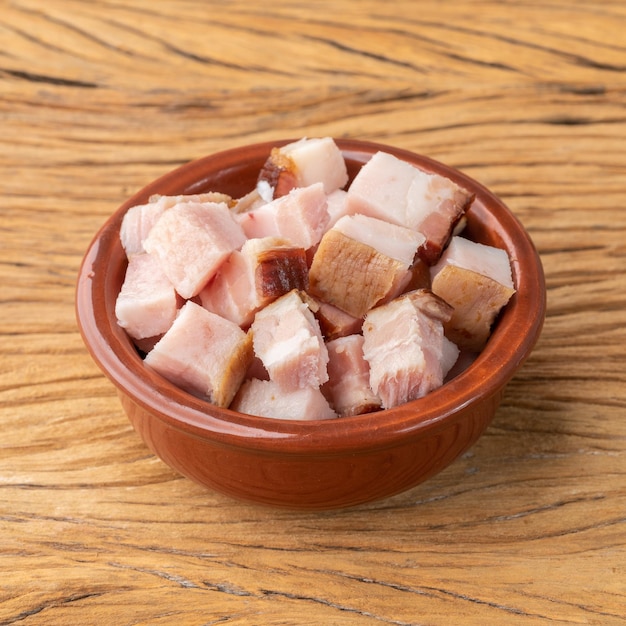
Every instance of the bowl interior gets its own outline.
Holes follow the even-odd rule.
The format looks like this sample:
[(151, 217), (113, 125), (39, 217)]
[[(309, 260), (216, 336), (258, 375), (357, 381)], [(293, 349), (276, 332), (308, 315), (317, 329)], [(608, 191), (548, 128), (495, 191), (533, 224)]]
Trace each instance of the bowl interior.
[(363, 164), (378, 150), (390, 152), (428, 171), (442, 174), (475, 193), (475, 200), (468, 213), (467, 235), (476, 241), (506, 249), (511, 260), (516, 293), (501, 315), (486, 347), (467, 370), (425, 397), (387, 411), (321, 422), (299, 422), (246, 415), (211, 405), (181, 390), (144, 366), (140, 356), (124, 331), (116, 324), (114, 306), (125, 274), (126, 258), (119, 239), (119, 231), (124, 212), (133, 205), (145, 203), (153, 194), (172, 195), (219, 191), (238, 198), (253, 189), (260, 169), (273, 147), (292, 140), (282, 140), (232, 149), (188, 163), (148, 185), (123, 204), (106, 222), (96, 235), (85, 256), (79, 275), (76, 300), (77, 316), (81, 333), (93, 358), (118, 389), (151, 413), (172, 426), (199, 437), (210, 435), (213, 439), (271, 450), (278, 444), (284, 450), (296, 453), (304, 449), (347, 451), (370, 445), (386, 445), (410, 432), (436, 428), (461, 407), (492, 397), (500, 391), (527, 357), (539, 336), (545, 313), (545, 288), (542, 267), (534, 245), (520, 223), (500, 200), (480, 184), (458, 171), (426, 157), (380, 144), (351, 140), (335, 140), (344, 154), (351, 180)]

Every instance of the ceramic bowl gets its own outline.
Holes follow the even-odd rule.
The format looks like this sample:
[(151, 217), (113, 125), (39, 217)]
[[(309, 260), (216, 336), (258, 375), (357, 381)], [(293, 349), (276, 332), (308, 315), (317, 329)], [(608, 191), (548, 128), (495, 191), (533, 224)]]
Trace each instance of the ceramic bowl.
[(385, 498), (413, 487), (445, 468), (477, 441), (494, 416), (506, 386), (532, 350), (539, 335), (545, 315), (545, 285), (541, 263), (531, 239), (518, 220), (496, 196), (463, 173), (428, 158), (393, 147), (354, 140), (336, 140), (346, 160), (351, 179), (376, 150), (385, 150), (430, 172), (442, 174), (475, 193), (475, 200), (468, 214), (467, 237), (506, 249), (511, 259), (516, 293), (499, 318), (487, 346), (468, 369), (425, 397), (394, 408), (370, 414), (327, 421), (290, 421), (252, 416), (217, 407), (184, 392), (145, 367), (132, 342), (116, 322), (114, 304), (125, 274), (126, 260), (118, 235), (124, 212), (133, 205), (145, 203), (152, 194), (173, 195), (220, 191), (239, 198), (255, 186), (256, 178), (272, 147), (288, 141), (269, 142), (236, 148), (193, 161), (154, 181), (129, 199), (102, 226), (86, 252), (77, 282), (76, 311), (80, 331), (91, 356), (117, 389), (123, 408), (138, 434), (159, 458), (183, 475), (211, 489), (236, 498), (267, 505), (301, 509), (333, 509)]

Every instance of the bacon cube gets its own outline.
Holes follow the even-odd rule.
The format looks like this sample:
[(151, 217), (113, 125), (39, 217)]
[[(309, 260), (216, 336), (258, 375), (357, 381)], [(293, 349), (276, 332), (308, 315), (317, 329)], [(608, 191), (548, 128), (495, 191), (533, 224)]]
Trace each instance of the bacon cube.
[(307, 421), (312, 420), (323, 420), (336, 418), (337, 414), (333, 410), (318, 387), (308, 387), (286, 390), (273, 381), (252, 378), (243, 383), (230, 408), (243, 413), (265, 417)]
[(431, 268), (432, 291), (448, 302), (454, 309), (452, 316), (445, 324), (446, 335), (461, 348), (473, 352), (479, 352), (485, 345), (491, 333), (492, 326), (501, 309), (506, 305), (515, 292), (508, 255), (504, 250), (478, 243), (459, 236), (455, 236), (437, 264)]
[(246, 238), (240, 225), (236, 222), (225, 204), (215, 203), (184, 202), (177, 204), (163, 213), (144, 242), (144, 249), (158, 258), (164, 271), (180, 295), (186, 299), (196, 296), (217, 271), (220, 266), (232, 252), (242, 246)]
[(363, 326), (363, 354), (370, 367), (370, 384), (373, 392), (381, 398), (383, 408), (387, 409), (421, 397), (442, 385), (445, 375), (443, 364), (444, 352), (450, 347), (445, 344), (443, 322), (449, 319), (452, 312), (451, 306), (427, 290), (416, 290), (397, 298), (386, 304), (371, 310), (365, 318)]
[(241, 384), (252, 361), (253, 354), (250, 336), (235, 324), (205, 309), (192, 301), (188, 301), (182, 308), (170, 328), (145, 357), (145, 364), (173, 383), (195, 395), (206, 398), (217, 406), (228, 407)]
[(246, 236), (251, 239), (272, 236), (287, 238), (295, 246), (308, 249), (317, 244), (325, 231), (329, 220), (327, 208), (327, 199), (322, 183), (316, 183), (309, 186), (294, 189), (286, 195), (246, 212), (236, 214), (236, 218), (241, 225)]
[(363, 215), (343, 216), (323, 237), (313, 259), (309, 274), (310, 293), (315, 297), (339, 308), (355, 318), (362, 318), (369, 309), (399, 294), (411, 278), (410, 270), (417, 248), (424, 240), (423, 235), (403, 227)]
[(418, 252), (421, 259), (430, 265), (434, 264), (452, 235), (453, 228), (473, 201), (473, 195), (448, 178), (432, 173), (428, 173), (413, 165), (385, 152), (377, 152), (359, 171), (348, 190), (347, 204), (351, 213), (360, 213), (388, 221), (421, 232), (425, 239)]
[(209, 310), (222, 316), (245, 328), (251, 324), (255, 313), (264, 306), (293, 289), (304, 290), (308, 287), (308, 270), (304, 249), (293, 246), (288, 240), (274, 237), (247, 240), (239, 251), (234, 251), (222, 265), (215, 276), (199, 294), (202, 305)]
[(262, 186), (267, 186), (271, 195), (271, 199), (280, 197), (297, 187), (305, 187), (315, 183), (322, 183), (325, 193), (329, 194), (345, 185), (348, 180), (347, 168), (341, 151), (331, 137), (322, 138), (303, 138), (279, 148), (274, 148), (259, 174), (259, 182)]
[(271, 379), (285, 390), (301, 389), (307, 387), (318, 387), (328, 380), (327, 366), (328, 360), (328, 353), (317, 321), (309, 307), (298, 291), (294, 290), (279, 298), (258, 312), (251, 327), (255, 354), (260, 358)]
[(118, 323), (133, 339), (139, 340), (158, 336), (167, 331), (175, 319), (177, 311), (177, 294), (172, 284), (163, 271), (158, 260), (152, 255), (145, 253), (130, 256), (123, 284), (116, 300), (115, 310)]

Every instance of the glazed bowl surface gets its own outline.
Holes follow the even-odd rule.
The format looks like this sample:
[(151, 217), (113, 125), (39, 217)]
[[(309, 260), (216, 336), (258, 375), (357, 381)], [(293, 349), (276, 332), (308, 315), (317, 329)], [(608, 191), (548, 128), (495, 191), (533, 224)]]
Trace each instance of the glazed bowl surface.
[(429, 395), (389, 410), (326, 421), (295, 421), (251, 416), (218, 407), (186, 393), (146, 367), (132, 342), (116, 321), (115, 302), (123, 281), (127, 263), (119, 235), (123, 215), (131, 206), (146, 203), (153, 194), (174, 195), (219, 191), (239, 198), (254, 188), (258, 173), (272, 148), (293, 140), (268, 142), (231, 149), (192, 161), (154, 181), (121, 205), (101, 227), (84, 256), (77, 281), (76, 312), (80, 332), (92, 357), (116, 388), (122, 405), (135, 430), (158, 457), (181, 474), (213, 490), (251, 502), (297, 509), (334, 509), (381, 499), (407, 490), (438, 473), (476, 442), (493, 418), (507, 384), (528, 357), (539, 336), (545, 316), (546, 299), (544, 276), (539, 256), (527, 232), (508, 208), (489, 190), (463, 173), (426, 157), (390, 146), (363, 141), (337, 139), (352, 179), (361, 166), (378, 150), (389, 152), (425, 170), (443, 175), (476, 194), (468, 214), (465, 235), (476, 241), (505, 249), (510, 257), (516, 293), (498, 319), (488, 343), (470, 367)]

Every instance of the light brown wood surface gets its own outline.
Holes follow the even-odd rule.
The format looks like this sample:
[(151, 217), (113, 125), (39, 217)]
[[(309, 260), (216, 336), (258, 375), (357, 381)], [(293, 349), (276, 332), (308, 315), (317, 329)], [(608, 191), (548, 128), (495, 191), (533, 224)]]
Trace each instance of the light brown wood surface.
[[(3, 0), (0, 11), (0, 624), (177, 624), (610, 625), (626, 623), (626, 7), (621, 0), (474, 1), (182, 2), (153, 0)], [(90, 359), (76, 329), (73, 305), (75, 279), (82, 255), (99, 225), (131, 193), (178, 165), (211, 152), (256, 141), (305, 136), (359, 137), (414, 150), (459, 168), (497, 193), (527, 227), (543, 259), (548, 287), (548, 316), (536, 350), (510, 385), (492, 425), (471, 451), (429, 482), (388, 500), (330, 513), (293, 513), (234, 502), (180, 477), (147, 451), (123, 414), (113, 388)]]

